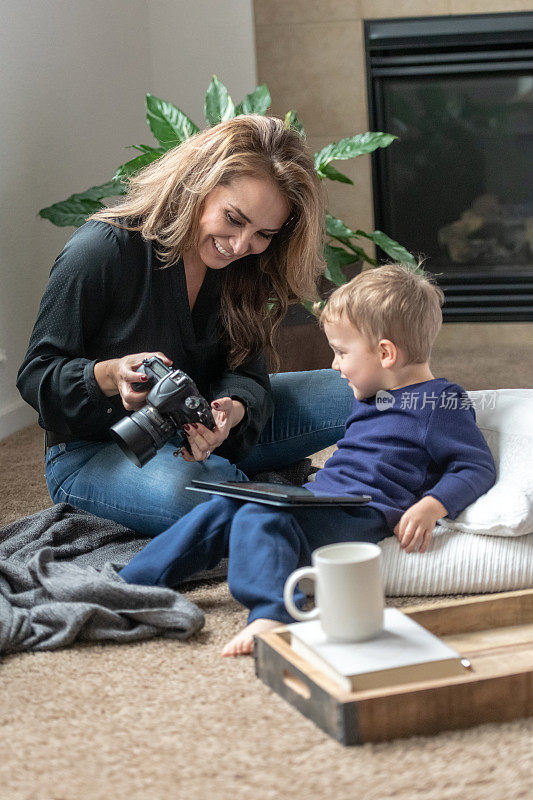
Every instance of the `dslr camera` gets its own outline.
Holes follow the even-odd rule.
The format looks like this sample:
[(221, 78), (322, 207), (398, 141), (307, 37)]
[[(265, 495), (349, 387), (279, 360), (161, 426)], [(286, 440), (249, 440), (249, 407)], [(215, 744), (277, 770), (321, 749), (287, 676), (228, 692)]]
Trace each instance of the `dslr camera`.
[(187, 437), (182, 431), (185, 424), (200, 423), (212, 430), (216, 427), (210, 406), (200, 394), (195, 384), (189, 376), (179, 369), (173, 370), (166, 366), (157, 356), (144, 360), (137, 372), (146, 374), (148, 381), (132, 384), (132, 390), (142, 392), (150, 388), (145, 405), (139, 410), (121, 420), (110, 428), (110, 434), (128, 458), (139, 467), (144, 466), (164, 444), (177, 434), (181, 434), (182, 444), (191, 453)]

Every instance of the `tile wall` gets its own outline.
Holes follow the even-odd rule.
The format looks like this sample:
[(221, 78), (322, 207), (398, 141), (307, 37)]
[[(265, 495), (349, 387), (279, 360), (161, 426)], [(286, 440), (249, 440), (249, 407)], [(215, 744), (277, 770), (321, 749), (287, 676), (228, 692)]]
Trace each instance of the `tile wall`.
[[(309, 143), (314, 152), (331, 142), (369, 129), (367, 107), (363, 31), (363, 20), (368, 19), (461, 14), (533, 11), (533, 0), (358, 0), (254, 0), (257, 70), (259, 82), (268, 84), (273, 100), (272, 113), (282, 116), (290, 109), (296, 110), (306, 130)], [(330, 211), (351, 226), (373, 229), (370, 156), (337, 164), (355, 183), (354, 187), (331, 182), (327, 183)]]
[[(315, 153), (326, 144), (368, 129), (363, 31), (363, 20), (368, 19), (463, 14), (533, 11), (533, 0), (354, 0), (254, 0), (257, 70), (259, 83), (267, 83), (273, 99), (272, 113), (282, 116), (290, 109), (296, 110), (306, 130), (310, 146)], [(451, 323), (445, 325), (437, 343), (436, 354), (454, 352), (458, 333), (461, 340), (472, 335), (480, 352), (491, 351), (494, 363), (502, 370), (490, 378), (500, 385), (530, 386), (532, 377), (525, 364), (533, 362), (533, 323), (512, 324), (478, 323), (457, 326)], [(338, 167), (354, 181), (354, 187), (332, 182), (327, 183), (329, 210), (352, 227), (373, 230), (371, 175), (370, 155), (339, 163)], [(522, 368), (517, 363), (505, 373), (508, 353), (499, 350), (503, 333), (510, 336), (509, 329), (519, 335)], [(305, 366), (327, 366), (313, 363)], [(322, 360), (329, 358), (324, 351)]]

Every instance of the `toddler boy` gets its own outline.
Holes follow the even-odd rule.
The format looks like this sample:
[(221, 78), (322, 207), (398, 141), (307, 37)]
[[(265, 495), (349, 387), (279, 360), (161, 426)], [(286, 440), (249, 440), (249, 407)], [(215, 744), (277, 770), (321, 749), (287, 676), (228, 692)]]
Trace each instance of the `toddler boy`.
[(496, 476), (492, 455), (475, 422), (475, 414), (462, 387), (432, 375), (428, 358), (442, 322), (442, 292), (424, 274), (400, 265), (388, 265), (362, 273), (332, 294), (319, 318), (334, 354), (332, 366), (350, 384), (356, 399), (343, 436), (331, 458), (306, 489), (317, 495), (369, 494), (373, 498), (367, 506), (334, 509), (305, 508), (282, 510), (256, 503), (216, 497), (200, 505), (149, 543), (120, 573), (130, 583), (176, 586), (200, 569), (213, 568), (222, 558), (229, 556), (228, 583), (232, 595), (250, 610), (247, 627), (226, 645), (222, 655), (239, 655), (253, 651), (253, 635), (291, 620), (283, 604), (283, 587), (291, 571), (310, 563), (312, 550), (327, 544), (348, 541), (376, 542), (394, 533), (405, 550), (426, 552), (436, 520), (448, 516), (452, 518), (492, 487)]

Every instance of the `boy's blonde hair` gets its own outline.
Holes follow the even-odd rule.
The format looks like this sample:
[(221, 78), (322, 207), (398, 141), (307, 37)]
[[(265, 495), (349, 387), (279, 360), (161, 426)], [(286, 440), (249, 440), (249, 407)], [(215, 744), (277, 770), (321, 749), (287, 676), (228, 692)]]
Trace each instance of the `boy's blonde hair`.
[(421, 363), (429, 360), (433, 344), (442, 324), (442, 314), (441, 307), (444, 301), (443, 293), (422, 270), (416, 272), (403, 264), (389, 264), (378, 268), (365, 270), (350, 281), (333, 292), (319, 316), (320, 324), (346, 320), (356, 328), (373, 347), (382, 339), (388, 339), (401, 349), (407, 358), (407, 363)]

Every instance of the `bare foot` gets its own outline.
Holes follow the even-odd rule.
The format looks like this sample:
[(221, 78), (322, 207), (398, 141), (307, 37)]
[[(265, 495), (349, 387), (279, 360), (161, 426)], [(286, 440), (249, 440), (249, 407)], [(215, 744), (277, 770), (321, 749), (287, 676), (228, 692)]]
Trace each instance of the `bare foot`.
[(251, 623), (243, 630), (236, 635), (224, 648), (222, 652), (223, 657), (243, 655), (253, 653), (254, 640), (254, 636), (280, 626), (282, 623), (271, 619), (259, 618)]

